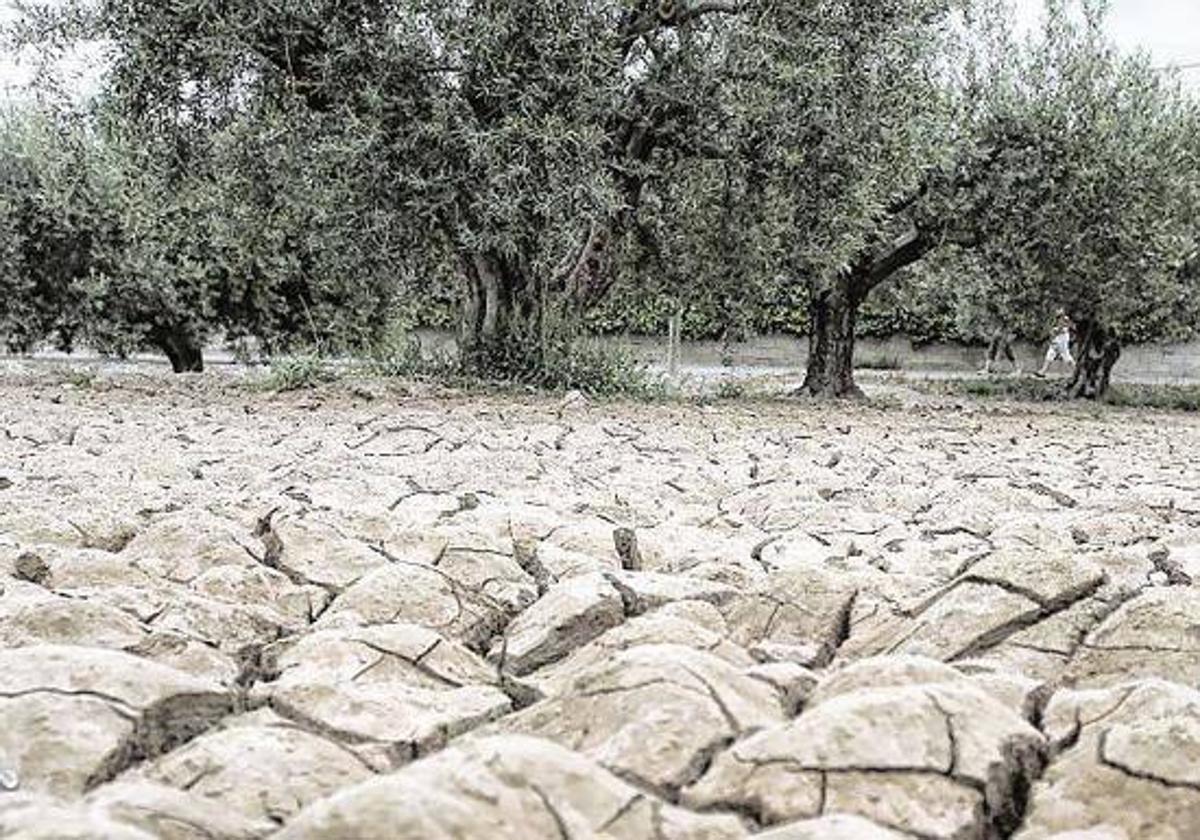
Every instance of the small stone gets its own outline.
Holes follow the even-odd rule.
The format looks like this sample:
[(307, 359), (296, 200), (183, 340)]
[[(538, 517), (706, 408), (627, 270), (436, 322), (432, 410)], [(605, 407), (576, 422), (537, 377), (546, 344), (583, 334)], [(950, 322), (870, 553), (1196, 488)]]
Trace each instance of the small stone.
[(45, 585), (50, 575), (50, 568), (46, 561), (38, 555), (32, 552), (24, 552), (17, 558), (14, 571), (18, 579), (39, 585)]
[(0, 791), (5, 791), (9, 792), (17, 790), (20, 785), (20, 779), (18, 771), (14, 762), (8, 758), (5, 752), (0, 749)]
[(623, 569), (629, 571), (642, 571), (645, 566), (639, 550), (636, 531), (631, 528), (621, 527), (613, 530), (613, 539), (615, 548)]
[(756, 662), (765, 664), (774, 663), (793, 663), (806, 668), (814, 666), (820, 659), (822, 655), (822, 648), (815, 644), (787, 644), (768, 642), (763, 642), (750, 647), (749, 652)]

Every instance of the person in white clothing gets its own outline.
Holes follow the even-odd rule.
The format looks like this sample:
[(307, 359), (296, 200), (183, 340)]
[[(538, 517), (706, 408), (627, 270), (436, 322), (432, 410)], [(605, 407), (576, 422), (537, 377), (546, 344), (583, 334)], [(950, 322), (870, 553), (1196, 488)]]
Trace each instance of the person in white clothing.
[(1054, 333), (1042, 367), (1036, 374), (1040, 377), (1044, 377), (1055, 360), (1060, 360), (1074, 368), (1075, 363), (1071, 351), (1071, 346), (1073, 323), (1067, 314), (1061, 310), (1056, 314)]

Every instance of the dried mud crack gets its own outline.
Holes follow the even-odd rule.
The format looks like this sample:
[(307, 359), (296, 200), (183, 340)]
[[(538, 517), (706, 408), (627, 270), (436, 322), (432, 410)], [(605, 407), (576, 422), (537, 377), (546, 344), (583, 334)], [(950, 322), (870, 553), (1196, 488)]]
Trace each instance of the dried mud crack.
[(1200, 519), (1194, 509), (1200, 466), (1178, 453), (1200, 451), (1200, 421), (1126, 414), (1118, 422), (1065, 408), (902, 407), (592, 405), (583, 399), (409, 398), (390, 404), (339, 395), (246, 398), (203, 379), (172, 388), (169, 419), (151, 389), (116, 377), (103, 388), (64, 391), (38, 380), (0, 384), (0, 781), (0, 838), (44, 838), (46, 825), (72, 837), (261, 838), (588, 837), (643, 840), (918, 838), (925, 840), (1145, 839), (1200, 837)]

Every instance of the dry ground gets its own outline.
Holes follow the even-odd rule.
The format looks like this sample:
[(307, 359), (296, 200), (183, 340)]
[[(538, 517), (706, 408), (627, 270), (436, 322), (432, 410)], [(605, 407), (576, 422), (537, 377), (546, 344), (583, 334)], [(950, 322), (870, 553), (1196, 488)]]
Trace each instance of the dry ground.
[(0, 383), (0, 792), (0, 837), (39, 838), (670, 838), (994, 838), (1103, 840), (1200, 837), (1200, 588), (1200, 420), (1174, 415), (970, 405), (907, 396), (888, 409), (778, 403), (636, 406), (551, 398), (413, 396), (380, 387), (273, 397), (206, 379), (116, 378), (67, 384), (36, 376)]

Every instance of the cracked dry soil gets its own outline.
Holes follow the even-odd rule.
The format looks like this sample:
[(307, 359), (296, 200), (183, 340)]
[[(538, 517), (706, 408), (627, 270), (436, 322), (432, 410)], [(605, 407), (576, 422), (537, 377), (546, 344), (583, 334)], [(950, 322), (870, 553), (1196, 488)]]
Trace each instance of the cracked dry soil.
[(80, 389), (32, 379), (0, 385), (0, 838), (337, 838), (704, 839), (1188, 840), (1200, 834), (1200, 420), (1176, 416), (910, 401), (902, 407), (593, 405), (581, 400), (441, 397), (335, 391), (267, 398), (213, 383), (127, 378)]

